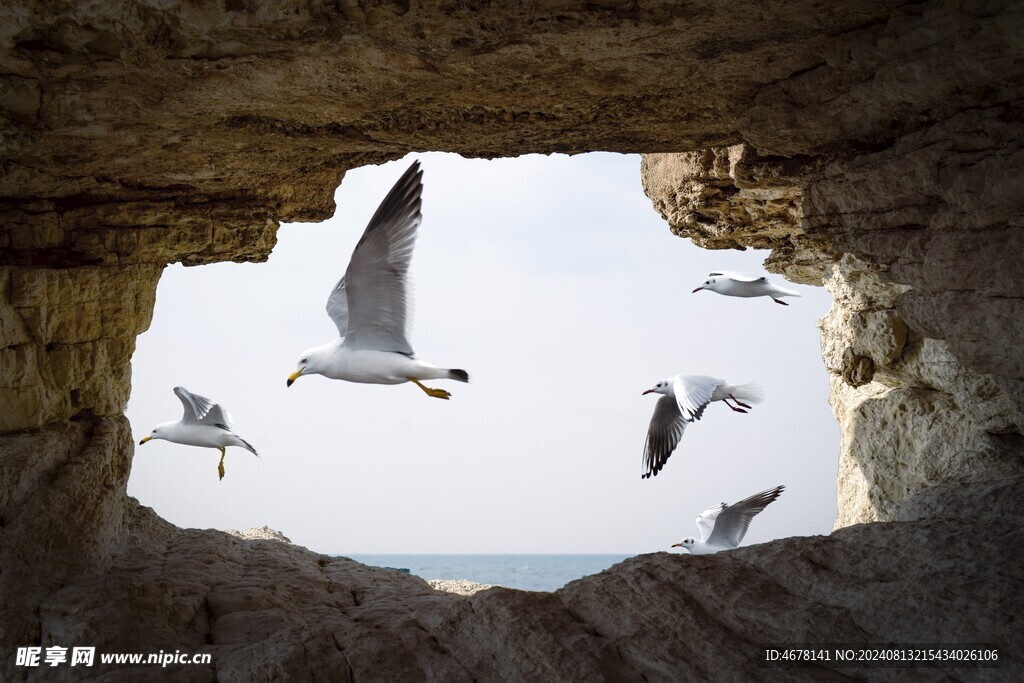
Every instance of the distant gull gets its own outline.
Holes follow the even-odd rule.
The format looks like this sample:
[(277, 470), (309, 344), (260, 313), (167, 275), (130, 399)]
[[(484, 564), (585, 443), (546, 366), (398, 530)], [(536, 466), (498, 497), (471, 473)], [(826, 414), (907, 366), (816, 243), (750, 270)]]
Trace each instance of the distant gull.
[(468, 372), (460, 369), (442, 369), (417, 359), (409, 341), (412, 306), (409, 293), (408, 272), (418, 228), (421, 222), (422, 171), (417, 160), (410, 166), (385, 198), (371, 219), (353, 253), (346, 271), (331, 293), (327, 303), (327, 313), (337, 326), (339, 338), (304, 352), (287, 381), (289, 387), (302, 375), (319, 374), (328, 378), (360, 383), (385, 384), (415, 383), (429, 396), (447, 400), (451, 396), (447, 390), (424, 387), (420, 380), (445, 379), (469, 382)]
[(768, 281), (767, 277), (728, 271), (716, 271), (711, 273), (702, 285), (693, 290), (693, 294), (704, 289), (728, 296), (747, 298), (765, 296), (771, 297), (778, 304), (789, 305), (780, 299), (785, 296), (800, 297), (799, 293), (779, 286)]
[(685, 548), (691, 554), (698, 555), (711, 554), (737, 547), (747, 532), (751, 520), (769, 504), (778, 498), (784, 489), (784, 484), (749, 497), (732, 505), (724, 503), (710, 508), (696, 518), (696, 523), (701, 534), (701, 539), (687, 538), (671, 547)]
[(213, 403), (210, 399), (191, 393), (183, 387), (178, 386), (173, 390), (183, 404), (184, 412), (182, 419), (177, 422), (167, 422), (157, 425), (150, 434), (142, 439), (138, 445), (143, 445), (149, 441), (161, 439), (180, 444), (193, 446), (220, 449), (221, 457), (218, 467), (219, 478), (223, 479), (225, 472), (223, 464), (227, 446), (241, 447), (258, 456), (257, 451), (247, 442), (231, 431), (231, 415), (221, 405)]
[[(746, 413), (751, 407), (745, 400), (755, 404), (763, 399), (763, 394), (758, 384), (732, 385), (715, 377), (688, 375), (678, 376), (659, 381), (653, 388), (646, 390), (642, 394), (655, 393), (664, 395), (658, 401), (649, 425), (644, 453), (644, 479), (658, 474), (678, 444), (688, 423), (699, 420), (710, 402), (722, 401), (735, 412)], [(738, 405), (729, 404), (730, 399)]]

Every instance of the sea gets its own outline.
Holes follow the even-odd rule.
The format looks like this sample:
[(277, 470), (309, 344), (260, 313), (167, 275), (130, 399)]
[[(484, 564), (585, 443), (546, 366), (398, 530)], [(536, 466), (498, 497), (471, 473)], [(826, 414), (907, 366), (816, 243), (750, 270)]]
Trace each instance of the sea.
[(445, 555), (441, 554), (411, 555), (389, 554), (359, 554), (346, 556), (367, 565), (404, 570), (425, 580), (440, 579), (466, 579), (474, 582), (532, 591), (554, 591), (572, 581), (604, 570), (632, 556), (626, 555), (529, 554), (525, 555), (505, 554), (482, 555), (462, 554)]

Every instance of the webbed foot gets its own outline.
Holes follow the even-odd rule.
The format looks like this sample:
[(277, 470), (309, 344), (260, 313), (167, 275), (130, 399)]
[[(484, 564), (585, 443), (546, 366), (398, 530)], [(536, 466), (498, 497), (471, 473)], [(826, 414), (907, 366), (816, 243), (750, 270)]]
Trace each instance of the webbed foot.
[(408, 380), (414, 383), (422, 389), (428, 396), (445, 400), (451, 399), (451, 393), (446, 390), (437, 388), (430, 388), (425, 386), (417, 379), (413, 377), (407, 377)]

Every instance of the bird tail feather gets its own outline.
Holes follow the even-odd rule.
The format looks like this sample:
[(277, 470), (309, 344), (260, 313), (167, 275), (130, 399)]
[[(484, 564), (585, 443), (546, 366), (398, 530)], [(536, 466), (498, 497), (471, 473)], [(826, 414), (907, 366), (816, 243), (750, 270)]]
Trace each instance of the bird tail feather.
[(235, 434), (235, 438), (237, 438), (240, 443), (239, 445), (253, 454), (258, 457), (260, 457), (258, 453), (253, 446), (243, 439)]
[(760, 385), (756, 383), (749, 383), (747, 384), (732, 386), (729, 388), (730, 394), (733, 398), (753, 403), (758, 403), (764, 400), (764, 392)]

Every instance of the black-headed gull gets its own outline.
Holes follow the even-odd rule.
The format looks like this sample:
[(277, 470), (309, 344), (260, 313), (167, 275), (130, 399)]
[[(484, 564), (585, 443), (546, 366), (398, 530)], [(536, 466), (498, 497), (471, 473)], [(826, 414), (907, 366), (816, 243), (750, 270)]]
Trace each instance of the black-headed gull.
[[(664, 395), (658, 401), (649, 425), (644, 452), (644, 479), (658, 474), (678, 444), (688, 423), (700, 419), (709, 402), (722, 401), (735, 412), (746, 413), (752, 406), (745, 402), (757, 403), (763, 400), (763, 393), (757, 384), (732, 385), (721, 379), (707, 376), (688, 375), (678, 376), (658, 381), (651, 389), (646, 390), (642, 394), (655, 393)], [(729, 403), (730, 399), (735, 402), (735, 406)]]
[(767, 296), (777, 303), (783, 305), (788, 305), (780, 297), (801, 297), (799, 293), (779, 286), (768, 281), (767, 277), (729, 271), (716, 271), (710, 273), (704, 283), (693, 290), (694, 293), (704, 290), (712, 291), (726, 296), (741, 297), (745, 298)]
[(784, 484), (774, 488), (761, 492), (731, 505), (721, 504), (708, 509), (696, 518), (696, 523), (701, 534), (701, 539), (687, 538), (671, 546), (682, 548), (695, 555), (711, 554), (738, 547), (748, 529), (751, 520), (769, 504), (778, 498), (784, 489)]
[(174, 392), (183, 404), (184, 411), (182, 419), (177, 422), (167, 422), (157, 425), (148, 436), (141, 439), (139, 446), (153, 440), (164, 440), (184, 445), (220, 449), (221, 457), (218, 467), (219, 478), (223, 479), (225, 471), (223, 465), (227, 447), (232, 446), (240, 447), (258, 456), (257, 451), (247, 442), (232, 431), (230, 413), (221, 406), (202, 396), (193, 394), (181, 386), (174, 388)]
[(287, 381), (289, 388), (300, 376), (314, 374), (352, 382), (390, 385), (413, 382), (429, 396), (444, 399), (450, 398), (449, 391), (425, 387), (420, 380), (446, 379), (469, 382), (468, 372), (460, 369), (442, 369), (417, 359), (409, 342), (412, 307), (409, 294), (408, 271), (421, 218), (422, 177), (419, 162), (415, 161), (396, 183), (372, 217), (354, 251), (344, 275), (331, 292), (327, 304), (327, 313), (337, 326), (339, 338), (304, 352)]

